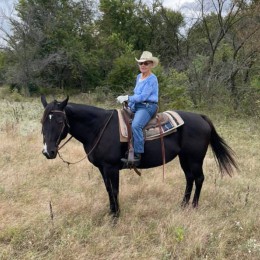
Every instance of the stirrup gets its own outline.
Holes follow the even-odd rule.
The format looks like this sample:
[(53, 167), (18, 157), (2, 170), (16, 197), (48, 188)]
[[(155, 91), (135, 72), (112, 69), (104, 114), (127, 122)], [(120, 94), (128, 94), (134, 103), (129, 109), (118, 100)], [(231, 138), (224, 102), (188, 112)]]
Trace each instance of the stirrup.
[(121, 161), (124, 162), (127, 167), (131, 168), (135, 166), (136, 167), (140, 165), (140, 159), (142, 158), (138, 158), (135, 156), (133, 160), (129, 160), (126, 158), (122, 158)]

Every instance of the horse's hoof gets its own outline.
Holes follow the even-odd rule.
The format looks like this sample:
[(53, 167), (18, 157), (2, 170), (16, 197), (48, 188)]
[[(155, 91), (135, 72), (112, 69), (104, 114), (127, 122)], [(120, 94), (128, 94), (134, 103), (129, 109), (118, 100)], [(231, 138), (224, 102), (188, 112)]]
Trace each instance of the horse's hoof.
[(192, 203), (192, 207), (195, 209), (198, 209), (198, 203)]
[(120, 214), (120, 211), (115, 211), (117, 212), (113, 211), (110, 211), (110, 216), (113, 218), (119, 218)]
[(181, 204), (181, 208), (183, 208), (183, 209), (187, 207), (189, 204), (189, 202), (183, 201)]

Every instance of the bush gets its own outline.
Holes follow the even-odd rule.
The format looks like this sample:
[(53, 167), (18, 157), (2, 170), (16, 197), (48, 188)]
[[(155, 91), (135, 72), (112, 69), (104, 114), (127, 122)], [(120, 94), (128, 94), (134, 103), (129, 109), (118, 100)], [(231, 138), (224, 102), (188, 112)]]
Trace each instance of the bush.
[(158, 78), (160, 87), (160, 105), (162, 109), (187, 109), (191, 107), (192, 103), (188, 94), (188, 79), (186, 74), (182, 72), (178, 72), (174, 69), (172, 69), (166, 74), (163, 73), (159, 74)]
[(111, 90), (116, 94), (122, 94), (128, 92), (134, 88), (135, 82), (136, 77), (138, 73), (138, 69), (136, 65), (136, 63), (134, 59), (134, 55), (131, 51), (115, 59), (112, 70), (110, 72), (107, 79), (107, 85), (109, 85)]
[(12, 89), (11, 90), (10, 86), (5, 86), (1, 87), (0, 95), (0, 99), (3, 99), (11, 101), (19, 102), (24, 101), (24, 98), (19, 92), (16, 88)]

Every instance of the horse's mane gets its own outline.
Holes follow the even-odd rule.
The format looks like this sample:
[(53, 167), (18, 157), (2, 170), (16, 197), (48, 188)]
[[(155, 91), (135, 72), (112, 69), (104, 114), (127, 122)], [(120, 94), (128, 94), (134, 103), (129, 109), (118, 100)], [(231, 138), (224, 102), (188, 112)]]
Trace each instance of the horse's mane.
[(72, 103), (68, 103), (68, 104), (65, 109), (66, 114), (75, 115), (75, 114), (80, 115), (85, 115), (91, 113), (89, 114), (96, 113), (104, 114), (104, 112), (108, 110), (102, 108), (88, 105), (82, 104)]

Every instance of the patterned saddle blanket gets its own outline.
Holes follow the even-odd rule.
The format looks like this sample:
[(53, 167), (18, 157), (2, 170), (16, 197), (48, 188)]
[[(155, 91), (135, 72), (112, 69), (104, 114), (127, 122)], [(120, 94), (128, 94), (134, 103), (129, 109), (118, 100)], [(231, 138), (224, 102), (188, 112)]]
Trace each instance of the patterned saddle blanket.
[[(155, 117), (151, 119), (144, 129), (144, 137), (146, 141), (153, 140), (159, 138), (161, 133), (164, 137), (165, 136), (177, 131), (177, 128), (183, 125), (184, 123), (183, 119), (180, 116), (177, 112), (173, 111), (164, 111), (166, 112), (158, 113)], [(120, 142), (128, 142), (128, 135), (127, 126), (125, 122), (124, 117), (122, 113), (124, 113), (122, 109), (118, 109), (117, 112), (118, 112), (119, 124)], [(159, 118), (160, 123), (158, 123), (158, 116)]]

